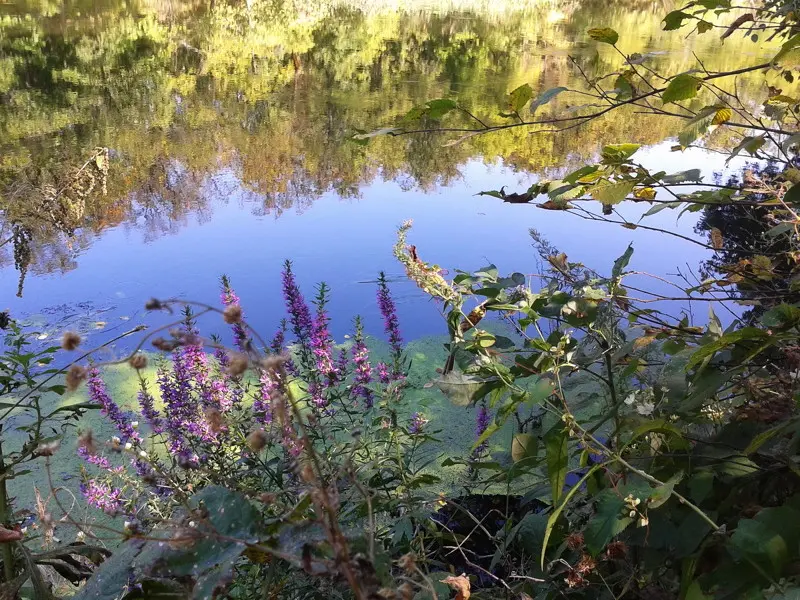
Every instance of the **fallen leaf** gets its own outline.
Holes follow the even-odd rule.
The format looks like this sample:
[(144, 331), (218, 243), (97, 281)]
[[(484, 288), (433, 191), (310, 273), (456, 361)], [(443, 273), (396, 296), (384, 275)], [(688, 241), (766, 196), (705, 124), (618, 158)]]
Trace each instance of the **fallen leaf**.
[(104, 321), (98, 321), (94, 323), (94, 328), (97, 329), (101, 329), (103, 328), (108, 324)]
[(458, 592), (455, 597), (455, 600), (468, 600), (470, 597), (470, 581), (463, 572), (460, 576), (450, 576), (440, 581)]

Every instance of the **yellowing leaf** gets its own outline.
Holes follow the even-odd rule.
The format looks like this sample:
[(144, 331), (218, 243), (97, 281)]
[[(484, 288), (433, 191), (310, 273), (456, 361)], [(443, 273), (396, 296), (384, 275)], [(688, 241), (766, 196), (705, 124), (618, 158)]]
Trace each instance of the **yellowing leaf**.
[(613, 45), (617, 43), (619, 36), (617, 32), (613, 29), (605, 27), (607, 28), (597, 28), (589, 29), (587, 33), (591, 38), (597, 41)]
[(646, 335), (638, 338), (633, 342), (633, 349), (638, 350), (643, 348), (651, 344), (655, 340), (655, 336), (650, 336)]
[(712, 125), (720, 125), (725, 123), (731, 119), (732, 115), (732, 109), (725, 107), (717, 110), (712, 120)]
[(592, 187), (590, 193), (592, 197), (605, 205), (612, 205), (617, 204), (626, 198), (633, 190), (635, 186), (635, 181), (609, 182), (605, 181), (597, 184)]
[(651, 200), (655, 199), (656, 195), (656, 190), (651, 187), (646, 187), (642, 188), (639, 188), (634, 191), (634, 197), (645, 200)]

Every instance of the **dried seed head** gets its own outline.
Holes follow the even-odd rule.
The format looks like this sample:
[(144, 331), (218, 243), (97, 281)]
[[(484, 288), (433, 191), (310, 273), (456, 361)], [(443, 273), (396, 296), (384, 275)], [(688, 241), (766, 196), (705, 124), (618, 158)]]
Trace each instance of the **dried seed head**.
[(227, 370), (230, 375), (236, 377), (242, 375), (247, 370), (249, 362), (248, 357), (242, 353), (230, 354), (228, 368)]
[(398, 598), (397, 592), (395, 590), (388, 588), (381, 588), (377, 593), (378, 596), (384, 600), (397, 600)]
[(79, 346), (82, 341), (80, 335), (74, 332), (67, 331), (63, 334), (61, 342), (61, 346), (64, 350), (71, 351), (75, 350)]
[(217, 408), (209, 408), (205, 410), (205, 418), (211, 432), (218, 435), (224, 428), (225, 422), (222, 414)]
[(78, 365), (72, 365), (66, 374), (65, 381), (66, 386), (69, 391), (76, 391), (80, 385), (87, 377), (87, 370), (85, 367)]
[(584, 538), (583, 534), (579, 532), (575, 532), (570, 534), (566, 539), (566, 543), (568, 548), (572, 550), (578, 550), (584, 546)]
[(177, 341), (171, 340), (167, 340), (162, 337), (158, 337), (153, 339), (151, 343), (157, 349), (164, 352), (169, 352), (175, 349), (178, 345)]
[(595, 560), (591, 556), (587, 554), (583, 554), (580, 560), (576, 566), (575, 565), (575, 570), (581, 575), (585, 575), (590, 573), (595, 570), (597, 566)]
[(414, 588), (410, 584), (406, 582), (401, 585), (397, 590), (397, 592), (402, 600), (412, 600), (415, 594)]
[(614, 560), (624, 559), (627, 554), (627, 547), (625, 543), (620, 541), (610, 542), (606, 548), (605, 556), (607, 559)]
[(38, 446), (36, 450), (36, 455), (39, 456), (47, 456), (45, 457), (53, 456), (60, 446), (60, 442), (56, 441), (47, 443), (43, 443)]
[(138, 352), (129, 359), (130, 366), (137, 370), (141, 370), (147, 367), (148, 361), (147, 356), (140, 352)]
[(259, 495), (258, 500), (265, 504), (270, 504), (274, 503), (277, 497), (275, 493), (266, 493), (266, 492)]
[(417, 557), (414, 553), (410, 552), (398, 558), (397, 564), (400, 568), (408, 574), (415, 572), (416, 568)]
[(87, 429), (79, 434), (78, 439), (78, 447), (84, 449), (89, 455), (93, 456), (97, 454), (97, 447), (95, 441), (93, 437), (93, 432), (91, 429)]
[(263, 368), (268, 372), (273, 372), (280, 373), (280, 372), (288, 359), (285, 355), (271, 355), (262, 359), (261, 363)]
[(224, 321), (228, 324), (236, 324), (241, 322), (243, 317), (243, 312), (241, 308), (238, 304), (232, 304), (225, 309), (223, 313), (223, 317)]
[(165, 308), (165, 305), (159, 300), (155, 298), (151, 298), (151, 299), (147, 301), (145, 305), (145, 309), (149, 311), (157, 310), (161, 310)]
[(246, 438), (247, 444), (251, 451), (258, 452), (264, 448), (268, 441), (268, 437), (266, 433), (263, 429), (258, 429), (251, 432)]

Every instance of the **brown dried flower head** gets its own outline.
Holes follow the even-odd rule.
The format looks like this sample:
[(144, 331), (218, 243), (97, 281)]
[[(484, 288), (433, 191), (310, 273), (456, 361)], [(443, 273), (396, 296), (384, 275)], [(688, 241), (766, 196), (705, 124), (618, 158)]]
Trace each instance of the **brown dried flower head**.
[(66, 386), (69, 391), (76, 391), (80, 385), (87, 377), (87, 370), (85, 367), (78, 365), (72, 365), (66, 374), (65, 381)]
[(137, 370), (141, 370), (146, 368), (148, 363), (147, 357), (144, 353), (138, 352), (129, 359), (129, 363), (131, 367)]
[(565, 578), (565, 582), (566, 582), (569, 588), (576, 588), (581, 587), (586, 584), (586, 580), (574, 569), (569, 569)]
[(471, 595), (471, 587), (470, 580), (464, 572), (459, 576), (449, 576), (439, 582), (446, 584), (457, 592), (454, 600), (468, 600)]
[(75, 350), (80, 344), (82, 340), (79, 334), (74, 332), (68, 331), (63, 334), (61, 342), (61, 346), (64, 350), (71, 351)]
[(225, 429), (225, 422), (222, 413), (217, 409), (212, 407), (205, 410), (205, 418), (211, 432), (217, 434)]
[(168, 340), (162, 337), (158, 337), (152, 340), (152, 346), (161, 351), (165, 352), (169, 352), (173, 350), (178, 347), (178, 343), (174, 340)]
[(414, 588), (410, 584), (406, 582), (399, 586), (397, 590), (398, 593), (403, 600), (412, 600), (415, 594)]
[(46, 457), (53, 456), (60, 446), (60, 441), (54, 441), (52, 442), (39, 444), (36, 450), (36, 456), (44, 456)]
[(93, 456), (97, 454), (97, 447), (93, 435), (93, 431), (90, 429), (80, 432), (78, 439), (78, 447), (85, 450), (88, 454)]
[(417, 558), (415, 554), (411, 552), (409, 552), (398, 559), (397, 563), (400, 568), (408, 574), (410, 574), (416, 571), (416, 566)]
[(225, 308), (223, 313), (223, 317), (224, 321), (228, 324), (236, 324), (241, 322), (243, 317), (243, 312), (241, 308), (238, 304), (233, 304)]
[(145, 305), (145, 309), (149, 311), (157, 310), (161, 310), (165, 308), (164, 303), (159, 300), (155, 298), (151, 298), (151, 299), (147, 301)]
[(266, 445), (268, 441), (268, 437), (266, 433), (263, 429), (258, 429), (251, 432), (246, 439), (249, 449), (254, 452), (257, 452), (263, 449)]
[(277, 494), (265, 492), (260, 494), (258, 498), (259, 501), (265, 504), (270, 504), (274, 503), (277, 498)]
[(246, 372), (250, 361), (246, 355), (240, 353), (230, 354), (230, 361), (227, 369), (229, 374), (234, 377), (240, 376)]
[(584, 535), (580, 532), (574, 532), (569, 535), (566, 539), (566, 543), (568, 548), (572, 550), (576, 550), (581, 549), (584, 545)]
[(595, 570), (597, 565), (595, 560), (591, 556), (587, 554), (583, 554), (579, 562), (575, 567), (575, 569), (579, 574), (584, 575), (590, 573)]
[(608, 544), (606, 548), (605, 557), (612, 560), (615, 559), (619, 560), (625, 558), (627, 554), (627, 546), (624, 542), (620, 541), (615, 541)]

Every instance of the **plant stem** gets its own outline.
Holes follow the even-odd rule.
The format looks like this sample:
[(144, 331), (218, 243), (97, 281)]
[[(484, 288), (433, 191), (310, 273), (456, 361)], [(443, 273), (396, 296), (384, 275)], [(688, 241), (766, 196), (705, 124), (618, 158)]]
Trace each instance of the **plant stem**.
[[(0, 526), (6, 527), (10, 527), (10, 506), (7, 492), (5, 472), (6, 469), (2, 449), (2, 423), (0, 423)], [(13, 581), (15, 575), (12, 546), (8, 543), (0, 544), (2, 552), (3, 570), (3, 579), (7, 582)]]

